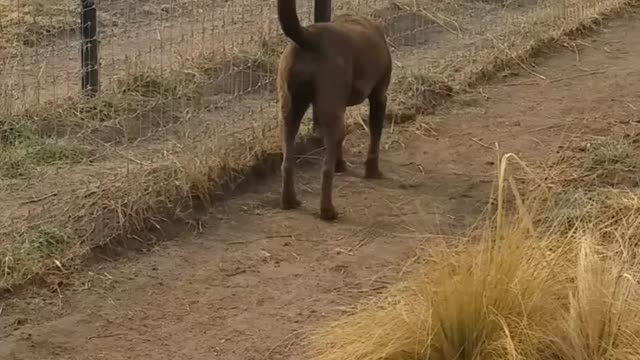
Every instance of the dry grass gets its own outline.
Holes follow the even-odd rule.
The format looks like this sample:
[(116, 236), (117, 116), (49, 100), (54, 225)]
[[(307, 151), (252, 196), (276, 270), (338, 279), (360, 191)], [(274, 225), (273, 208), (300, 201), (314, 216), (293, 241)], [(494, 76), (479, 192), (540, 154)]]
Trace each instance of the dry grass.
[[(423, 260), (407, 279), (380, 297), (366, 303), (355, 313), (322, 328), (310, 337), (309, 358), (328, 360), (362, 360), (519, 359), (562, 360), (637, 359), (640, 355), (640, 286), (638, 282), (640, 259), (637, 254), (640, 214), (637, 209), (640, 202), (633, 192), (600, 187), (598, 181), (558, 181), (555, 176), (573, 169), (574, 175), (593, 174), (592, 161), (603, 157), (595, 152), (550, 167), (528, 172), (520, 191), (508, 171), (499, 175), (498, 192), (511, 201), (500, 204), (495, 217), (457, 248), (447, 247), (423, 249)], [(566, 203), (557, 200), (568, 193), (580, 191), (591, 200), (588, 206), (571, 207), (571, 218), (556, 215), (567, 211)], [(613, 191), (618, 195), (602, 198), (603, 194)], [(598, 165), (599, 170), (607, 171), (608, 165)]]
[(12, 0), (0, 0), (0, 50), (16, 51), (22, 46), (35, 46), (44, 36), (56, 35), (77, 27), (80, 22), (77, 12), (78, 2), (67, 0), (53, 2), (45, 0), (20, 1)]
[[(5, 50), (15, 55), (19, 53), (22, 47), (31, 48), (42, 44), (51, 39), (71, 38), (76, 36), (79, 31), (81, 6), (79, 1), (67, 0), (50, 1), (46, 0), (0, 0), (0, 50)], [(99, 9), (98, 13), (99, 27), (113, 31), (120, 27), (124, 27), (135, 22), (147, 22), (160, 19), (166, 20), (172, 17), (183, 16), (194, 13), (202, 13), (212, 6), (210, 2), (199, 0), (154, 0), (148, 4), (137, 4), (133, 6), (126, 1), (108, 0), (96, 2)], [(132, 11), (136, 12), (135, 16), (131, 16)]]
[[(236, 184), (257, 169), (272, 169), (279, 158), (279, 132), (272, 123), (231, 137), (217, 132), (196, 130), (198, 135), (190, 137), (171, 152), (113, 170), (96, 171), (99, 181), (87, 187), (72, 188), (6, 231), (0, 244), (0, 266), (3, 270), (0, 288), (11, 288), (37, 276), (68, 271), (90, 253), (92, 248), (120, 240), (133, 239), (144, 242), (163, 236), (162, 231), (176, 224), (199, 224), (196, 208), (210, 204), (217, 192)], [(243, 92), (227, 93), (224, 88), (238, 83), (234, 78), (248, 69), (265, 74), (258, 82), (246, 84), (245, 93), (271, 85), (282, 38), (266, 39), (256, 52), (221, 61), (216, 56), (185, 60), (184, 67), (169, 74), (150, 71), (124, 78), (113, 90), (92, 101), (69, 99), (62, 103), (53, 103), (2, 119), (2, 131), (12, 133), (24, 127), (36, 135), (27, 142), (16, 142), (6, 145), (16, 157), (33, 159), (23, 163), (36, 166), (55, 166), (59, 163), (86, 162), (96, 159), (96, 152), (86, 147), (135, 143), (161, 130), (186, 121), (192, 116), (190, 109), (221, 106)], [(399, 73), (393, 89), (391, 109), (393, 117), (407, 118), (431, 109), (452, 94), (488, 77), (497, 70), (510, 65), (521, 66), (535, 48), (556, 40), (568, 31), (582, 29), (598, 17), (589, 16), (561, 22), (545, 10), (526, 17), (505, 34), (491, 42), (479, 44), (469, 57), (444, 59), (440, 67)], [(31, 156), (44, 142), (62, 150), (52, 152), (56, 156)], [(599, 6), (596, 13), (607, 13), (627, 2), (610, 1), (606, 7)], [(17, 170), (15, 177), (38, 173), (37, 169)], [(6, 163), (16, 163), (10, 158)]]
[(93, 149), (65, 142), (61, 140), (45, 139), (35, 137), (31, 138), (23, 139), (10, 146), (0, 147), (0, 179), (19, 179), (32, 175), (33, 172), (44, 166), (51, 166), (95, 161), (96, 159)]
[[(247, 137), (228, 139), (219, 144), (209, 142), (188, 148), (164, 162), (156, 162), (135, 168), (111, 173), (100, 185), (93, 188), (79, 190), (62, 202), (45, 209), (34, 217), (41, 219), (37, 224), (23, 226), (18, 233), (6, 235), (15, 237), (0, 250), (0, 260), (4, 274), (0, 281), (3, 286), (22, 283), (51, 267), (51, 260), (58, 267), (71, 267), (89, 255), (92, 248), (111, 241), (132, 238), (141, 241), (151, 241), (162, 236), (162, 231), (151, 235), (150, 231), (166, 228), (169, 222), (199, 226), (199, 217), (194, 212), (195, 206), (208, 204), (218, 191), (224, 191), (224, 185), (233, 185), (241, 181), (243, 175), (254, 175), (262, 169), (255, 164), (277, 164), (274, 129), (265, 132)], [(43, 234), (57, 234), (56, 241), (33, 240), (43, 238)], [(45, 245), (33, 247), (34, 243), (55, 245), (56, 251)]]
[[(138, 140), (152, 131), (157, 131), (183, 120), (191, 109), (202, 109), (208, 107), (219, 107), (233, 99), (266, 86), (272, 82), (272, 75), (262, 79), (260, 74), (274, 74), (277, 64), (278, 54), (275, 49), (281, 46), (281, 39), (264, 39), (256, 51), (244, 53), (238, 53), (231, 57), (218, 54), (201, 54), (195, 58), (184, 58), (181, 66), (170, 72), (162, 72), (151, 69), (118, 78), (110, 89), (91, 100), (74, 97), (70, 97), (61, 101), (51, 101), (39, 106), (29, 108), (17, 114), (0, 115), (0, 131), (6, 131), (18, 127), (31, 127), (44, 136), (74, 136), (87, 141), (94, 137), (103, 142), (110, 143), (126, 143)], [(242, 75), (249, 71), (253, 72), (253, 81), (244, 83)], [(233, 94), (228, 90), (233, 87)]]
[(543, 224), (550, 223), (550, 219), (558, 219), (556, 227), (563, 226), (565, 230), (570, 229), (581, 223), (587, 223), (603, 238), (609, 242), (621, 243), (631, 249), (637, 247), (638, 241), (634, 234), (637, 226), (635, 218), (640, 215), (640, 198), (636, 190), (637, 184), (637, 174), (640, 169), (640, 160), (637, 155), (639, 148), (637, 143), (632, 139), (604, 139), (588, 144), (574, 144), (559, 158), (546, 165), (540, 180), (535, 182), (525, 176), (527, 187), (539, 194), (544, 195), (548, 209), (540, 213), (536, 221)]

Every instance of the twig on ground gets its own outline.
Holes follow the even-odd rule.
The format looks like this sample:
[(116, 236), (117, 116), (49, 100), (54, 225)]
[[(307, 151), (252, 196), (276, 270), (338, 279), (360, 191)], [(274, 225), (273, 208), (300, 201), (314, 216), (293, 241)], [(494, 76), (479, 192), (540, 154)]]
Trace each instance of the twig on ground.
[(564, 43), (563, 46), (567, 47), (569, 50), (574, 52), (576, 56), (576, 66), (579, 66), (580, 61), (580, 57), (579, 50), (577, 47), (575, 42), (570, 41)]
[(537, 85), (541, 85), (544, 83), (541, 81), (520, 81), (522, 82), (518, 82), (502, 84), (502, 86), (506, 87), (517, 86), (522, 86)]
[(446, 30), (459, 37), (463, 36), (462, 35), (457, 24), (455, 25), (458, 27), (458, 31), (456, 31), (452, 29), (434, 16), (425, 10), (420, 8), (420, 12), (424, 13), (424, 14), (435, 22)]
[(289, 238), (294, 239), (294, 236), (290, 234), (285, 234), (287, 235), (271, 235), (265, 236), (265, 239), (269, 239), (284, 238)]
[(369, 132), (369, 130), (367, 126), (364, 122), (364, 121), (360, 115), (359, 113), (357, 116), (355, 116), (358, 122), (363, 128), (368, 134)]
[(528, 131), (530, 133), (546, 130), (560, 127), (567, 126), (567, 124), (554, 124), (552, 125), (551, 125), (535, 128)]
[(593, 75), (605, 73), (605, 71), (599, 70), (595, 70), (597, 71), (592, 71), (585, 73), (578, 74), (562, 77), (557, 78), (549, 80), (549, 83), (553, 83), (566, 80), (573, 79), (581, 77), (591, 76)]
[(40, 197), (28, 199), (21, 202), (20, 201), (20, 205), (25, 205), (27, 204), (39, 202), (58, 195), (58, 192), (56, 191), (51, 193)]
[(421, 122), (422, 123), (418, 123), (418, 126), (425, 129), (435, 137), (439, 136), (438, 135), (436, 131), (432, 128), (426, 124)]
[(517, 86), (536, 85), (540, 85), (554, 83), (566, 80), (595, 75), (605, 73), (605, 71), (599, 70), (593, 71), (588, 71), (584, 73), (577, 74), (551, 79), (546, 82), (542, 81), (526, 81), (503, 84), (501, 85), (507, 87), (510, 86)]
[(124, 336), (127, 334), (121, 333), (113, 333), (111, 334), (103, 334), (88, 336), (87, 339), (89, 340), (93, 339), (108, 338), (120, 336)]
[(472, 137), (471, 140), (475, 142), (481, 146), (491, 150), (496, 150), (496, 149), (484, 143), (477, 139)]

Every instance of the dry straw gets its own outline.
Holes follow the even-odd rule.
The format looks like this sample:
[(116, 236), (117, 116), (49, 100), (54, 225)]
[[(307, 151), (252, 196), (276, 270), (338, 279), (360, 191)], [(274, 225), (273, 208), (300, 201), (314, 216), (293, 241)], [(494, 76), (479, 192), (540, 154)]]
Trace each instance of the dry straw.
[[(507, 154), (501, 160), (497, 191), (503, 201), (511, 194), (511, 201), (504, 204), (485, 228), (475, 233), (463, 244), (435, 249), (424, 249), (424, 261), (415, 266), (410, 276), (381, 297), (365, 303), (353, 314), (322, 327), (309, 337), (308, 358), (320, 360), (410, 360), (488, 359), (593, 360), (635, 359), (640, 356), (640, 287), (637, 282), (639, 263), (634, 240), (640, 234), (637, 229), (640, 213), (627, 213), (622, 220), (620, 210), (628, 208), (627, 201), (618, 201), (599, 206), (618, 209), (618, 211), (599, 212), (601, 219), (598, 223), (590, 222), (592, 209), (581, 208), (572, 220), (553, 215), (566, 210), (557, 201), (560, 193), (548, 179), (552, 178), (545, 169), (527, 170), (522, 193), (514, 187), (507, 187), (515, 178), (507, 173), (507, 160), (515, 156)], [(595, 182), (592, 187), (579, 186), (591, 195), (598, 196)], [(611, 230), (619, 234), (618, 241), (611, 241)]]

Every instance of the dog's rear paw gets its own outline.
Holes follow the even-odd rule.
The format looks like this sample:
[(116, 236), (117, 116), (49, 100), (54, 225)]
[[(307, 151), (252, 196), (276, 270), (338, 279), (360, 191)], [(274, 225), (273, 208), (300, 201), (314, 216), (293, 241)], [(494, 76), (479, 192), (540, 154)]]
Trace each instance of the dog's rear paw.
[(382, 172), (378, 169), (366, 169), (365, 172), (365, 178), (370, 179), (382, 179), (384, 176)]
[(335, 172), (338, 173), (342, 173), (346, 172), (347, 168), (347, 165), (345, 160), (338, 160), (336, 163), (335, 168)]
[(338, 215), (334, 207), (329, 207), (325, 208), (322, 208), (320, 212), (320, 218), (323, 220), (328, 221), (332, 221), (338, 219)]
[(287, 210), (299, 208), (301, 205), (301, 201), (294, 197), (292, 198), (282, 198), (281, 203), (281, 207), (283, 210)]

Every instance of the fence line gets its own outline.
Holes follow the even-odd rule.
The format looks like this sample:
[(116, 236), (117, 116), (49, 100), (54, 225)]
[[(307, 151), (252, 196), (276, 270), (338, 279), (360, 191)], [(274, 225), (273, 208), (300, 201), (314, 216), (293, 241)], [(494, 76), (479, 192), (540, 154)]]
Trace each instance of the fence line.
[[(229, 99), (249, 95), (272, 99), (273, 95), (269, 86), (275, 76), (273, 69), (243, 55), (257, 50), (280, 32), (277, 22), (274, 0), (246, 0), (224, 1), (200, 0), (150, 0), (143, 2), (132, 2), (125, 0), (59, 0), (0, 0), (0, 82), (0, 112), (13, 113), (46, 101), (79, 96), (83, 87), (89, 96), (99, 96), (119, 86), (119, 79), (131, 78), (149, 72), (165, 74), (189, 64), (202, 64), (204, 58), (215, 58), (216, 63), (205, 64), (205, 73), (211, 74), (206, 90)], [(548, 8), (552, 16), (567, 20), (593, 13), (599, 4), (618, 0), (566, 0), (562, 2), (530, 0), (499, 0), (470, 0), (457, 3), (445, 0), (421, 0), (402, 2), (383, 0), (319, 0), (315, 10), (310, 0), (298, 0), (298, 6), (303, 22), (328, 20), (332, 10), (336, 14), (348, 11), (371, 14), (378, 17), (385, 25), (400, 73), (431, 66), (443, 66), (452, 52), (469, 52), (468, 57), (475, 56), (471, 48), (476, 44), (490, 41), (489, 35), (496, 35), (510, 24), (517, 22), (528, 13)], [(417, 51), (420, 47), (429, 47), (429, 52)]]

